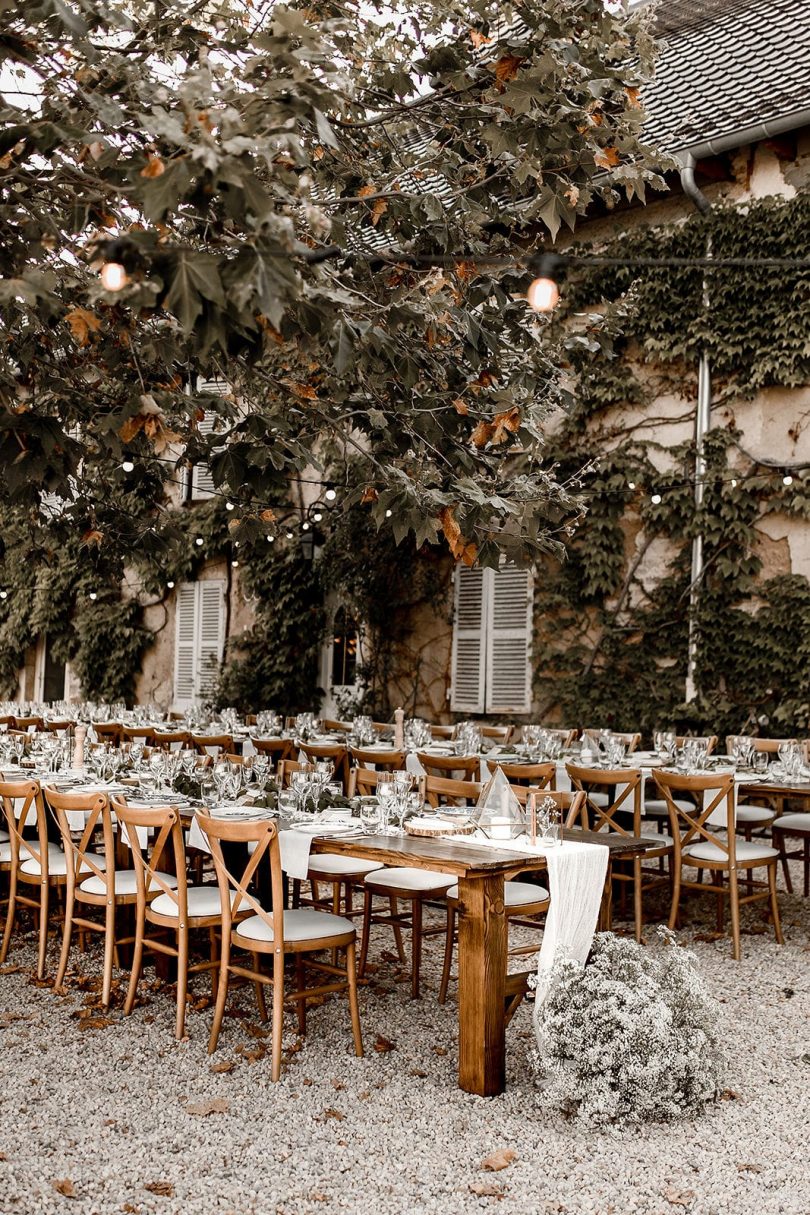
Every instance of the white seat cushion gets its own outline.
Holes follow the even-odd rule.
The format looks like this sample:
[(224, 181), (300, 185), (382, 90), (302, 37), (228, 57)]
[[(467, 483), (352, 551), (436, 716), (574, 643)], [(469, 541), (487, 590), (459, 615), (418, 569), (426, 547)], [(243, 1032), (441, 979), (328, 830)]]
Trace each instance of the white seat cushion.
[[(189, 917), (202, 916), (218, 916), (221, 911), (221, 900), (218, 886), (189, 886), (187, 892)], [(166, 893), (160, 893), (149, 905), (151, 912), (174, 919), (178, 919), (178, 910), (176, 902)]]
[[(515, 908), (549, 900), (549, 894), (547, 890), (541, 886), (517, 880), (512, 880), (504, 882), (504, 901), (507, 908)], [(459, 896), (459, 887), (457, 882), (446, 891), (447, 899), (457, 900)]]
[(810, 813), (796, 812), (780, 816), (774, 823), (774, 828), (785, 831), (800, 833), (806, 833), (810, 832)]
[(768, 823), (775, 817), (775, 811), (768, 807), (758, 806), (743, 804), (738, 804), (736, 808), (736, 821), (738, 826), (741, 824), (753, 824)]
[(7, 842), (10, 838), (9, 834), (5, 829), (0, 829), (0, 842)]
[[(135, 870), (117, 870), (114, 875), (114, 890), (116, 895), (133, 895), (137, 893), (136, 875)], [(96, 895), (105, 895), (107, 890), (106, 882), (94, 875), (80, 884), (80, 890)], [(169, 886), (173, 888), (177, 887), (177, 879), (173, 875), (160, 873), (161, 879)], [(151, 889), (159, 889), (154, 883)]]
[(357, 874), (360, 878), (383, 867), (380, 862), (365, 860), (346, 855), (324, 853), (315, 855), (310, 858), (310, 873), (324, 874), (328, 881), (328, 876), (342, 877), (349, 874)]
[[(48, 858), (48, 870), (50, 875), (63, 876), (67, 873), (67, 856), (62, 850), (57, 848), (53, 850), (49, 847)], [(26, 874), (39, 875), (41, 871), (39, 861), (31, 857), (20, 865), (20, 870)], [(93, 863), (101, 870), (105, 870), (106, 860), (103, 855), (91, 852), (87, 854)], [(92, 873), (90, 866), (83, 863), (80, 872)]]
[[(283, 928), (285, 941), (292, 943), (354, 933), (354, 927), (351, 921), (344, 917), (307, 908), (284, 911)], [(254, 915), (241, 922), (235, 930), (238, 935), (252, 941), (273, 942), (273, 930), (260, 915)]]
[[(602, 808), (605, 808), (610, 805), (611, 800), (608, 794), (606, 794), (595, 790), (587, 794), (589, 800), (596, 805)], [(632, 802), (628, 802), (629, 805), (632, 811)]]
[[(9, 863), (11, 860), (11, 844), (9, 838), (5, 841), (0, 843), (0, 863)], [(53, 856), (62, 855), (61, 850), (57, 844), (49, 842), (48, 847), (49, 856)], [(32, 859), (30, 855), (30, 849), (26, 847), (26, 842), (24, 839), (20, 845), (20, 856)], [(39, 846), (38, 842), (32, 840), (31, 843), (39, 852)]]
[(437, 890), (442, 892), (457, 882), (456, 875), (414, 868), (404, 867), (400, 868), (384, 868), (373, 872), (365, 878), (366, 886), (381, 890), (384, 894), (386, 887), (403, 889), (418, 892)]
[(674, 843), (672, 835), (666, 832), (659, 832), (652, 829), (645, 831), (642, 825), (642, 832), (639, 838), (650, 847), (663, 847), (672, 845)]
[[(655, 818), (662, 817), (667, 818), (669, 813), (667, 803), (664, 799), (652, 798), (647, 798), (644, 804), (644, 815)], [(693, 802), (680, 799), (673, 799), (674, 805), (679, 809), (686, 813), (694, 812), (696, 808)]]
[[(737, 860), (748, 862), (768, 860), (779, 855), (777, 849), (756, 843), (737, 840), (735, 850)], [(690, 856), (698, 859), (707, 860), (728, 861), (728, 855), (725, 850), (708, 841), (688, 845), (682, 853), (685, 858)]]

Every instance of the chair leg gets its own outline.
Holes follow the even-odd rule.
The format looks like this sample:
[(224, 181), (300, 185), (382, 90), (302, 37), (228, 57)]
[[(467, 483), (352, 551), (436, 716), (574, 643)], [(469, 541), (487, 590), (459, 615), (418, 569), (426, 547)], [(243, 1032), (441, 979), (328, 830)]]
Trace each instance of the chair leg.
[[(725, 931), (724, 923), (725, 907), (724, 901), (725, 895), (721, 892), (716, 893), (716, 929), (720, 934)], [(719, 885), (723, 885), (723, 876), (722, 871), (711, 871), (710, 875), (712, 884)]]
[(420, 980), (422, 933), (422, 899), (414, 898), (412, 904), (412, 913), (411, 917), (412, 927), (412, 973), (411, 994), (413, 999), (418, 999), (420, 995)]
[(804, 854), (803, 858), (804, 864), (804, 886), (803, 884), (804, 897), (810, 896), (810, 836), (805, 836), (804, 845)]
[(370, 934), (371, 919), (373, 895), (370, 889), (366, 886), (364, 894), (364, 900), (361, 945), (358, 972), (359, 976), (363, 977), (365, 973)]
[(62, 945), (59, 964), (55, 984), (58, 988), (63, 984), (67, 968), (72, 934), (72, 926), (74, 907), (74, 899), (72, 891), (66, 891)]
[(109, 899), (105, 912), (105, 928), (102, 1001), (103, 1008), (108, 1008), (110, 1003), (114, 956), (116, 952), (115, 933), (115, 905), (114, 900)]
[(446, 1001), (452, 963), (455, 928), (455, 910), (448, 902), (447, 913), (447, 927), (443, 967), (439, 993), (439, 1003), (443, 1005)]
[(43, 881), (40, 888), (39, 929), (39, 942), (38, 955), (37, 978), (42, 980), (45, 975), (46, 958), (48, 938), (49, 892), (49, 885), (48, 881)]
[(348, 995), (356, 1057), (363, 1057), (364, 1053), (361, 1030), (358, 1000), (356, 965), (356, 950), (355, 943), (351, 941), (346, 950), (346, 961), (348, 988)]
[[(401, 964), (405, 964), (407, 960), (404, 948), (401, 927), (395, 918), (392, 925), (399, 961)], [(389, 898), (389, 904), (391, 915), (395, 917), (399, 915), (398, 904), (398, 899), (393, 896)]]
[[(216, 928), (212, 926), (209, 930), (210, 954), (210, 959), (212, 963), (218, 961), (218, 954), (217, 933)], [(212, 966), (210, 971), (212, 987), (212, 996), (216, 998), (218, 987), (218, 967)]]
[(130, 1015), (133, 1009), (142, 967), (143, 947), (145, 925), (140, 913), (136, 919), (134, 948), (128, 989), (124, 1007), (124, 1015)]
[(9, 891), (7, 912), (2, 944), (0, 948), (0, 964), (5, 962), (14, 926), (16, 909), (17, 874), (12, 866), (9, 877)]
[(784, 943), (783, 938), (777, 894), (776, 879), (776, 862), (768, 864), (768, 877), (770, 901), (770, 909), (773, 922), (776, 941), (780, 945)]
[[(254, 984), (255, 991), (260, 1018), (263, 1023), (268, 1020), (264, 989), (264, 985), (261, 981), (257, 980)], [(252, 953), (254, 968), (259, 972), (261, 968), (260, 957), (258, 953)]]
[(219, 977), (217, 983), (217, 997), (214, 1018), (209, 1038), (208, 1053), (213, 1053), (216, 1049), (223, 1019), (228, 992), (229, 973), (230, 941), (227, 934), (223, 934), (220, 961)]
[[(297, 1009), (298, 1031), (299, 1035), (303, 1037), (306, 1036), (306, 1024), (307, 1012), (305, 999), (298, 999), (296, 1002)], [(296, 984), (298, 993), (304, 991), (304, 961), (302, 953), (296, 953), (295, 958)]]
[(273, 999), (272, 1022), (272, 1052), (271, 1081), (276, 1082), (280, 1077), (283, 1032), (284, 980), (284, 955), (281, 951), (273, 954)]
[(789, 869), (786, 846), (786, 838), (783, 832), (774, 830), (773, 835), (774, 844), (778, 848), (780, 861), (782, 866), (786, 889), (788, 893), (793, 893), (792, 881)]
[(188, 987), (189, 933), (187, 925), (178, 927), (177, 987), (176, 1030), (176, 1039), (181, 1041), (185, 1034), (185, 1019)]
[(668, 926), (670, 930), (675, 930), (678, 920), (681, 888), (682, 872), (681, 865), (673, 860), (672, 885), (672, 896)]
[(738, 882), (736, 869), (729, 869), (729, 891), (731, 910), (733, 949), (734, 960), (740, 960), (741, 952), (740, 929), (740, 911)]

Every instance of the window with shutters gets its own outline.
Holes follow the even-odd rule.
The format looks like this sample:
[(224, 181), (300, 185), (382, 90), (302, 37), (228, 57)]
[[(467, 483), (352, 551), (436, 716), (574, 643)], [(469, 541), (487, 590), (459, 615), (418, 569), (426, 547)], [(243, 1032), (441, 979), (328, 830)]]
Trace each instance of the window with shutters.
[(210, 698), (216, 685), (224, 647), (224, 582), (211, 580), (180, 584), (176, 593), (176, 625), (174, 703), (178, 709)]
[(504, 565), (496, 570), (460, 566), (455, 571), (454, 613), (452, 651), (451, 707), (453, 711), (475, 714), (528, 713), (531, 709), (532, 574), (530, 570), (512, 565)]
[[(184, 479), (183, 495), (186, 501), (202, 501), (212, 498), (216, 491), (209, 465), (204, 462), (198, 462), (189, 470), (185, 470)], [(223, 394), (230, 391), (230, 386), (225, 381), (199, 381), (197, 387), (197, 392)], [(201, 436), (208, 436), (214, 432), (218, 419), (218, 415), (208, 411), (198, 423), (198, 430)]]

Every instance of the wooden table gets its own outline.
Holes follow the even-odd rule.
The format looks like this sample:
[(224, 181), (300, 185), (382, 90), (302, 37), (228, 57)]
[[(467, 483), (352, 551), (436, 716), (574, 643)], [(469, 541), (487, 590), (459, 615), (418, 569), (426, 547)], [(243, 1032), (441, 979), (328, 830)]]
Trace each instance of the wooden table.
[[(459, 1087), (480, 1096), (495, 1096), (505, 1088), (505, 1003), (507, 992), (507, 927), (504, 898), (504, 879), (526, 869), (542, 869), (545, 860), (505, 848), (486, 849), (459, 841), (388, 835), (368, 835), (351, 838), (314, 838), (312, 851), (338, 852), (395, 867), (405, 866), (456, 874), (459, 882), (459, 1058), (458, 1069)], [(565, 838), (605, 845), (609, 850), (607, 898), (610, 890), (609, 878), (612, 861), (634, 856), (646, 849), (645, 843), (623, 836), (567, 828)]]

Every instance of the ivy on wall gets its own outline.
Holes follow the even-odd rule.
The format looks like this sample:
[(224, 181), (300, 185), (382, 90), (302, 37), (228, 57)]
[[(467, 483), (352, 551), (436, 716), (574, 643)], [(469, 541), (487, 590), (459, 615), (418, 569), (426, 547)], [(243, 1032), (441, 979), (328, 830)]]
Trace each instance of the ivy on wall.
[[(568, 284), (561, 323), (569, 328), (568, 347), (578, 390), (561, 426), (550, 436), (549, 453), (569, 475), (593, 461), (583, 478), (584, 517), (579, 523), (565, 564), (548, 566), (537, 587), (537, 696), (543, 711), (573, 724), (651, 730), (666, 725), (722, 734), (746, 729), (776, 736), (810, 728), (810, 586), (805, 578), (788, 573), (761, 581), (762, 517), (774, 512), (810, 518), (810, 481), (796, 473), (790, 486), (746, 455), (734, 408), (766, 387), (810, 385), (810, 273), (802, 269), (780, 269), (778, 279), (740, 268), (718, 267), (709, 273), (710, 305), (704, 307), (702, 270), (628, 267), (590, 271)], [(717, 257), (810, 257), (810, 193), (789, 200), (769, 198), (692, 217), (676, 229), (647, 228), (618, 237), (603, 251), (613, 257), (703, 257), (708, 243)], [(701, 509), (694, 504), (694, 444), (666, 445), (662, 424), (692, 419), (700, 350), (706, 350), (712, 368), (713, 404), (727, 413), (707, 438), (705, 496)], [(685, 705), (691, 542), (699, 530), (704, 538), (705, 573), (696, 614), (698, 696)], [(669, 391), (685, 400), (681, 418), (656, 408), (655, 401)], [(651, 582), (643, 564), (651, 549), (666, 561), (663, 576)], [(786, 437), (796, 438), (796, 419), (785, 418)]]

